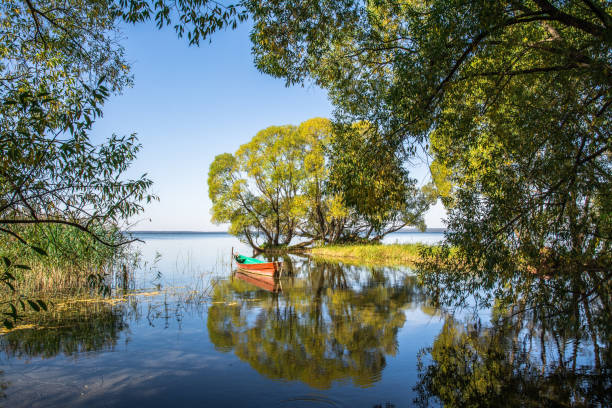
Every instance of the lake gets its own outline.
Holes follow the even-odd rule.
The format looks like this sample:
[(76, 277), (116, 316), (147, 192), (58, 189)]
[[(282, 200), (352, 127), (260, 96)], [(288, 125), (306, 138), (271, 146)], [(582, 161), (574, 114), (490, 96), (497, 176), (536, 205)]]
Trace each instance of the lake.
[[(609, 402), (609, 341), (564, 333), (564, 338), (530, 332), (529, 316), (523, 325), (500, 324), (491, 308), (452, 310), (436, 307), (410, 268), (371, 268), (324, 262), (292, 255), (281, 280), (271, 281), (233, 272), (230, 257), (231, 249), (250, 255), (249, 248), (225, 233), (140, 233), (141, 267), (135, 271), (129, 287), (116, 288), (114, 297), (104, 301), (60, 302), (35, 326), (0, 335), (0, 405), (14, 407), (165, 407), (169, 406), (320, 407), (407, 407), (415, 404), (439, 406), (444, 399), (449, 406), (457, 394), (474, 395), (486, 406), (489, 390), (497, 390), (503, 405), (538, 405), (542, 400), (554, 405), (558, 400), (604, 406)], [(444, 237), (439, 233), (399, 233), (388, 236), (386, 242), (436, 242)]]

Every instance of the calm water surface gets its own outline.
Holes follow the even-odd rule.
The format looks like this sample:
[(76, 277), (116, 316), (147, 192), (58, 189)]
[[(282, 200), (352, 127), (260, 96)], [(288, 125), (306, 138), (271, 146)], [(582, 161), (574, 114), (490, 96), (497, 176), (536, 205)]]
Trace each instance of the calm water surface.
[[(460, 345), (475, 339), (470, 351), (492, 335), (490, 311), (451, 313), (434, 308), (410, 269), (368, 268), (316, 262), (295, 255), (286, 261), (285, 276), (276, 282), (232, 272), (229, 254), (231, 248), (249, 255), (249, 248), (226, 234), (139, 234), (147, 242), (141, 246), (143, 265), (135, 274), (133, 286), (115, 301), (59, 304), (45, 317), (41, 329), (24, 329), (0, 336), (0, 381), (4, 397), (0, 404), (9, 407), (218, 406), (273, 407), (407, 407), (417, 403), (439, 405), (438, 399), (422, 400), (437, 378), (431, 362), (452, 345)], [(442, 234), (394, 233), (386, 241), (433, 243), (442, 238)], [(575, 352), (579, 367), (594, 361), (593, 350), (586, 339)], [(512, 362), (521, 360), (519, 350), (507, 350), (504, 340), (520, 333), (502, 334), (500, 349), (504, 356), (514, 352)], [(536, 344), (537, 353), (551, 354), (546, 363), (554, 360), (555, 353)], [(519, 369), (503, 358), (511, 373)], [(547, 370), (533, 367), (539, 373)]]

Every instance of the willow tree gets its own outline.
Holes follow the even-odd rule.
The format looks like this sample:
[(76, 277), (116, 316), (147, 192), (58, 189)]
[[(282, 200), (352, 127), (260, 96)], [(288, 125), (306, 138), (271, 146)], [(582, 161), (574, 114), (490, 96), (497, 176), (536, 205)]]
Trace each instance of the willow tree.
[[(410, 178), (407, 169), (394, 153), (379, 146), (375, 149), (368, 141), (370, 128), (367, 123), (356, 123), (344, 128), (334, 127), (328, 119), (316, 118), (302, 123), (297, 130), (303, 139), (305, 156), (304, 161), (306, 177), (302, 194), (306, 211), (299, 228), (299, 235), (323, 243), (355, 242), (361, 240), (379, 240), (385, 235), (407, 226), (425, 227), (423, 215), (431, 203), (430, 197), (416, 185), (416, 180)], [(344, 148), (335, 155), (335, 148), (341, 144)], [(368, 164), (358, 166), (359, 172), (354, 168), (356, 163)], [(378, 163), (375, 169), (370, 166), (372, 162)]]
[[(337, 109), (339, 122), (366, 120), (374, 126), (381, 144), (407, 160), (422, 149), (430, 151), (436, 162), (433, 171), (451, 210), (449, 214), (449, 241), (464, 252), (466, 263), (487, 271), (497, 267), (523, 271), (548, 269), (594, 273), (594, 279), (608, 279), (610, 270), (612, 166), (610, 124), (612, 13), (609, 2), (592, 0), (556, 0), (487, 1), (479, 0), (408, 2), (353, 1), (247, 2), (254, 15), (253, 47), (257, 68), (292, 84), (310, 80), (327, 89)], [(351, 139), (335, 148), (333, 157), (341, 158)]]
[(333, 137), (333, 131), (331, 123), (328, 119), (320, 118), (315, 118), (301, 123), (297, 130), (303, 142), (305, 178), (302, 191), (303, 203), (305, 211), (302, 221), (299, 225), (299, 235), (312, 241), (329, 242), (337, 242), (345, 238), (346, 231), (351, 219), (349, 211), (345, 205), (342, 194), (332, 192), (329, 188), (329, 175), (330, 171), (326, 151)]
[(329, 191), (329, 170), (325, 151), (333, 135), (330, 120), (322, 118), (313, 118), (297, 126), (273, 126), (259, 132), (249, 143), (242, 145), (234, 155), (226, 153), (216, 157), (210, 168), (208, 182), (210, 199), (213, 203), (213, 222), (230, 224), (230, 232), (241, 237), (256, 249), (291, 245), (292, 238), (303, 237), (302, 246), (314, 241), (335, 242), (344, 238), (351, 219), (349, 212), (343, 203), (341, 195)]
[(364, 138), (364, 124), (356, 124), (342, 133), (336, 132), (328, 119), (316, 118), (304, 122), (297, 127), (291, 126), (271, 127), (261, 131), (248, 143), (240, 147), (234, 156), (226, 153), (216, 157), (210, 168), (208, 182), (210, 199), (213, 203), (213, 222), (230, 224), (230, 232), (241, 237), (258, 251), (266, 248), (290, 245), (292, 238), (302, 237), (299, 245), (304, 246), (316, 241), (324, 243), (351, 242), (370, 239), (378, 240), (388, 233), (409, 225), (424, 226), (423, 215), (431, 202), (409, 177), (401, 163), (391, 157), (387, 160), (373, 151), (360, 147), (342, 152), (342, 158), (348, 162), (375, 160), (380, 164), (375, 172), (344, 172), (344, 178), (332, 177), (334, 170), (330, 165), (329, 148), (349, 133), (357, 143)]
[(228, 153), (217, 156), (211, 165), (208, 179), (209, 195), (213, 203), (212, 220), (217, 223), (230, 222), (230, 233), (244, 238), (253, 248), (261, 250), (265, 247), (288, 246), (295, 235), (301, 217), (305, 211), (301, 194), (301, 190), (305, 180), (303, 141), (295, 126), (273, 126), (260, 131), (250, 142), (241, 146), (234, 156)]
[(409, 226), (417, 227), (423, 231), (426, 226), (423, 216), (435, 199), (431, 184), (419, 187), (416, 180), (410, 176), (409, 167), (399, 154), (380, 137), (375, 126), (368, 122), (358, 122), (336, 127), (337, 131), (328, 148), (330, 175), (330, 190), (341, 196), (344, 204), (353, 216), (345, 236), (355, 239), (362, 238), (378, 241), (387, 234)]

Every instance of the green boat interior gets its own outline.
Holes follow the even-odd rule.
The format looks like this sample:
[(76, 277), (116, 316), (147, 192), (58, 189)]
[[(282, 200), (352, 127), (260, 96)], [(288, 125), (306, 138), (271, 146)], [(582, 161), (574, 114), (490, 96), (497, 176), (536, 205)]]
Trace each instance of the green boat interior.
[(265, 263), (264, 261), (257, 259), (248, 257), (241, 255), (237, 255), (236, 254), (235, 259), (238, 263), (245, 264), (256, 264)]

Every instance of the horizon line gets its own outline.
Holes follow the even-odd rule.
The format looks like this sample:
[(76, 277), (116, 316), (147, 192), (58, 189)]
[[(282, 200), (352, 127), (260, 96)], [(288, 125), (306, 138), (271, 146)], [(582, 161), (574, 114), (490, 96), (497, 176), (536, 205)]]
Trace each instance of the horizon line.
[[(216, 231), (194, 230), (125, 230), (121, 232), (128, 233), (145, 233), (168, 234), (225, 234), (232, 235), (227, 231)], [(406, 232), (415, 233), (442, 232), (446, 232), (446, 228), (428, 228), (424, 231), (421, 231), (415, 228), (409, 228), (405, 229), (402, 229), (388, 234), (399, 233), (408, 233)]]

